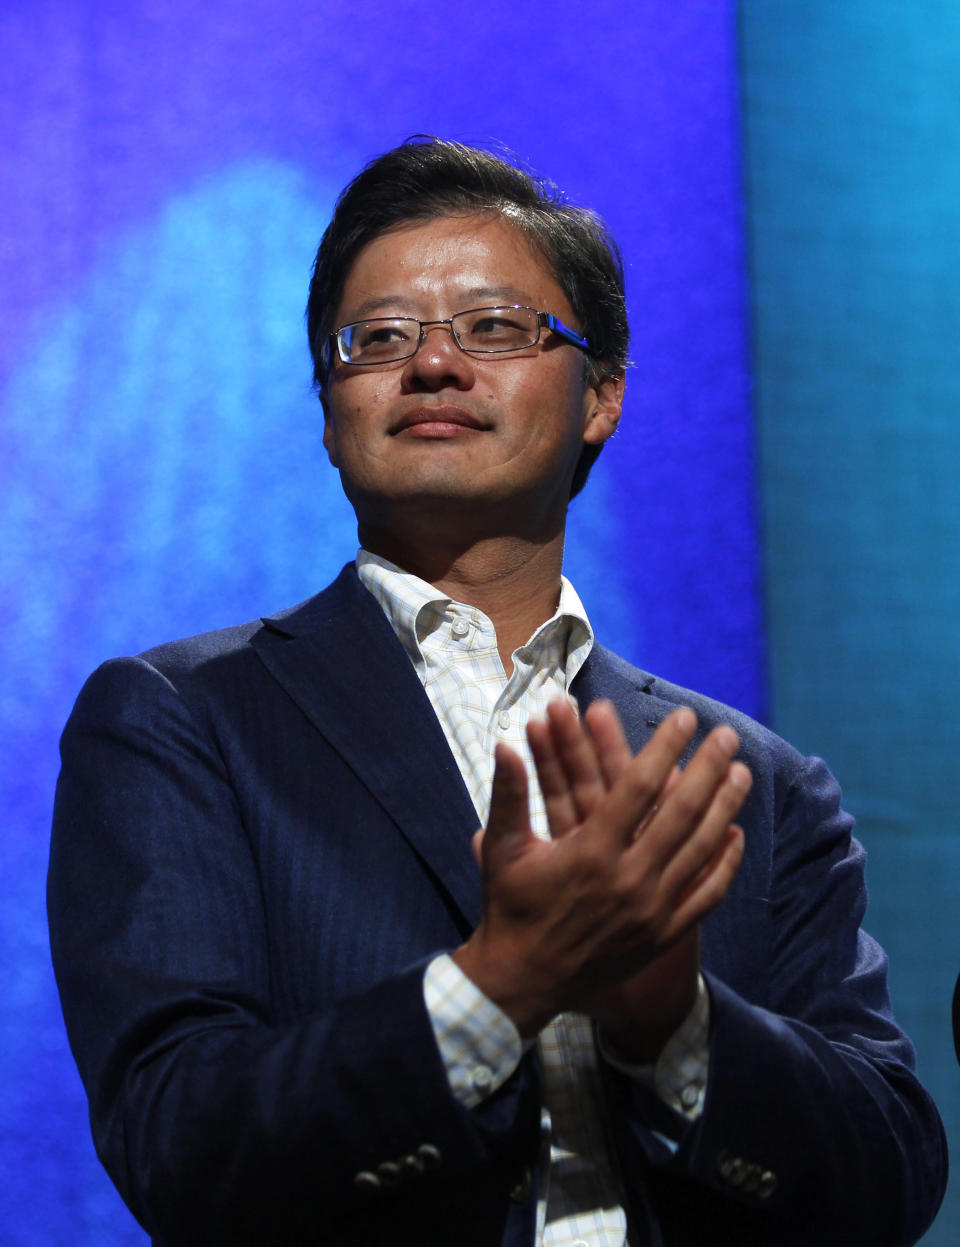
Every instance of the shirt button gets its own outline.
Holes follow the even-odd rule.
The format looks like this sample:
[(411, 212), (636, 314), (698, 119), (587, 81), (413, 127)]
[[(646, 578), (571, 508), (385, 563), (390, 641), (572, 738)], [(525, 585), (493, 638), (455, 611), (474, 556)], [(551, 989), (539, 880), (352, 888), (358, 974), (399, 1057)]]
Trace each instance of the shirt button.
[(472, 1071), (471, 1080), (474, 1088), (478, 1091), (486, 1091), (491, 1085), (493, 1081), (493, 1074), (490, 1068), (486, 1065), (477, 1065)]
[(699, 1097), (699, 1092), (696, 1086), (689, 1084), (683, 1088), (680, 1094), (681, 1103), (687, 1108), (692, 1108), (698, 1103)]
[(511, 721), (510, 714), (506, 711), (500, 711), (497, 716), (497, 724), (501, 731), (506, 731), (509, 729)]
[(459, 638), (465, 637), (469, 631), (469, 624), (465, 619), (458, 617), (453, 620), (451, 627), (452, 634)]

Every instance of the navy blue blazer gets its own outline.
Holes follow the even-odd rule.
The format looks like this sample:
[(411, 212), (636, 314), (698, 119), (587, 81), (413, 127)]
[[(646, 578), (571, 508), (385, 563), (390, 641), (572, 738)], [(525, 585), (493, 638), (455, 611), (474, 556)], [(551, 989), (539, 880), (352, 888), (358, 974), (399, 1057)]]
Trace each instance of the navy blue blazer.
[[(427, 697), (387, 621), (350, 566), (320, 595), (280, 615), (104, 664), (85, 685), (64, 733), (49, 877), (51, 944), (71, 1044), (87, 1091), (97, 1152), (136, 1217), (161, 1244), (299, 1244), (530, 1247), (540, 1106), (535, 1052), (482, 1106), (465, 1111), (450, 1095), (422, 998), (422, 969), (433, 954), (459, 946), (481, 918), (481, 885), (469, 843), (479, 821)], [(743, 715), (651, 677), (597, 647), (574, 686), (582, 706), (602, 695), (616, 703), (635, 751), (676, 704), (692, 705), (704, 733), (721, 720), (736, 727), (755, 782), (742, 818), (747, 852), (731, 893), (703, 925), (703, 962), (712, 1004), (711, 1063), (704, 1115), (681, 1131), (646, 1094), (612, 1069), (605, 1069), (607, 1100), (636, 1243), (894, 1247), (913, 1242), (936, 1212), (945, 1180), (945, 1144), (936, 1111), (913, 1075), (913, 1051), (889, 1012), (883, 951), (858, 929), (864, 907), (863, 858), (828, 772)]]

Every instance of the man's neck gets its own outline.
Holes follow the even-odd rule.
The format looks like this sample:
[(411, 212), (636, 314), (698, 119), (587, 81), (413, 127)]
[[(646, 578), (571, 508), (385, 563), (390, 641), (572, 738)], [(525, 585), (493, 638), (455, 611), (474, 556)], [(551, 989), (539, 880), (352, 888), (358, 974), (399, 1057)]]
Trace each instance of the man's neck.
[(512, 654), (556, 611), (559, 599), (563, 546), (563, 532), (546, 543), (535, 543), (515, 538), (499, 537), (473, 543), (465, 548), (439, 541), (409, 547), (395, 537), (360, 530), (360, 545), (431, 584), (451, 598), (475, 607), (487, 615), (495, 628), (501, 660), (508, 676), (512, 670)]

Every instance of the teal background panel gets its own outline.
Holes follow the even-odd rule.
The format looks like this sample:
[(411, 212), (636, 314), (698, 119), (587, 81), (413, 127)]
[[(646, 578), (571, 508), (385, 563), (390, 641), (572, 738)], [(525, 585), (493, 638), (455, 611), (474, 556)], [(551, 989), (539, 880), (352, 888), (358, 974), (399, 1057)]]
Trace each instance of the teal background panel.
[[(948, 1003), (960, 963), (960, 836), (956, 792), (960, 746), (956, 707), (960, 694), (960, 358), (960, 8), (951, 0), (778, 0), (743, 0), (740, 7), (745, 166), (752, 279), (755, 386), (773, 727), (802, 748), (825, 756), (840, 780), (869, 854), (867, 924), (890, 951), (893, 1004), (917, 1045), (920, 1071), (941, 1106), (954, 1154), (960, 1155), (960, 1077), (951, 1043)], [(953, 1180), (940, 1216), (924, 1244), (952, 1247), (960, 1240), (960, 1182)]]

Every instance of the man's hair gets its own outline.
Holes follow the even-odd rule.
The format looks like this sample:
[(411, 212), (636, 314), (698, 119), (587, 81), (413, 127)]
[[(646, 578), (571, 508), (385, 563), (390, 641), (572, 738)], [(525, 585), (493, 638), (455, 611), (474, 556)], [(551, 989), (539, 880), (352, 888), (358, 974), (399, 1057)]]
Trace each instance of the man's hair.
[[(306, 314), (315, 385), (323, 397), (330, 361), (329, 340), (348, 274), (360, 251), (375, 238), (394, 227), (453, 215), (476, 214), (503, 218), (520, 230), (545, 261), (565, 294), (591, 347), (587, 360), (587, 380), (591, 384), (626, 369), (629, 334), (625, 304), (623, 270), (619, 250), (601, 219), (589, 210), (571, 204), (554, 184), (525, 172), (487, 150), (425, 136), (415, 136), (369, 163), (346, 187), (338, 198), (332, 219), (323, 236), (314, 263)], [(585, 445), (573, 479), (571, 497), (582, 488), (601, 447)]]

